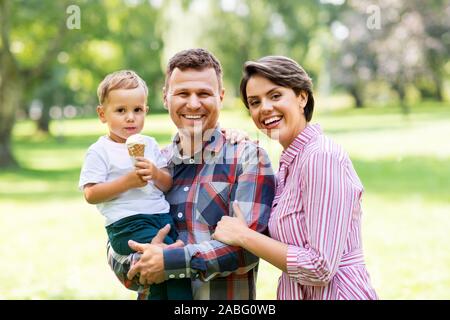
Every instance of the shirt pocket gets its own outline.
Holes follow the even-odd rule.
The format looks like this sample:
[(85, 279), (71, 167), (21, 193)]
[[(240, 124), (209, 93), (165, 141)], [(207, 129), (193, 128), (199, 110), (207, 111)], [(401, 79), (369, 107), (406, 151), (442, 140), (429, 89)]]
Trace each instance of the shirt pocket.
[(228, 215), (229, 209), (229, 199), (231, 184), (227, 182), (205, 182), (199, 184), (199, 188), (196, 197), (196, 220), (210, 227), (214, 228), (224, 215)]

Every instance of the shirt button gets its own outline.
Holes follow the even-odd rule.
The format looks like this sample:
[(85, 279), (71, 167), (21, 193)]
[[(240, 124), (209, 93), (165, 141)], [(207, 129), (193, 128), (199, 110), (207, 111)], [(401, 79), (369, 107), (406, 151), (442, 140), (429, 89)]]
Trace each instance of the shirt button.
[(175, 278), (175, 275), (174, 274), (170, 274), (169, 277), (171, 279)]
[(179, 216), (177, 217), (181, 219), (183, 217), (183, 213), (181, 212), (179, 212), (177, 216)]
[(178, 276), (181, 278), (185, 278), (185, 274), (182, 273)]
[(196, 163), (195, 162), (195, 160), (191, 158), (190, 160), (189, 158), (189, 163), (192, 164)]
[(189, 187), (186, 186), (186, 188), (185, 186), (183, 190), (186, 192), (189, 190)]

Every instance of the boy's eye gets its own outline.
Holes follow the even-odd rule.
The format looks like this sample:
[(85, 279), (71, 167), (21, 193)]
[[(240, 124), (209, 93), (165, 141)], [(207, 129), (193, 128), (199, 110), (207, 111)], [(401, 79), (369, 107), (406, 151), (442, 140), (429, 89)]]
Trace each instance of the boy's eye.
[(121, 113), (125, 112), (125, 108), (119, 108), (115, 110), (117, 111), (115, 112)]
[(145, 110), (141, 107), (136, 107), (134, 110), (134, 112), (142, 112)]

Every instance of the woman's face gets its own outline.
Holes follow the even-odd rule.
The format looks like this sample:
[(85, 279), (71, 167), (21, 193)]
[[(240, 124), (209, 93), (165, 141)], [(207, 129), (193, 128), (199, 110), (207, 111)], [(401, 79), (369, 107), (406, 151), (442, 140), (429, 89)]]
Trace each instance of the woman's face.
[(306, 126), (306, 120), (304, 114), (304, 108), (307, 102), (307, 93), (301, 92), (297, 97), (294, 91), (290, 88), (280, 86), (259, 75), (255, 75), (250, 78), (246, 85), (247, 100), (251, 116), (257, 127), (272, 139), (278, 140), (285, 150)]

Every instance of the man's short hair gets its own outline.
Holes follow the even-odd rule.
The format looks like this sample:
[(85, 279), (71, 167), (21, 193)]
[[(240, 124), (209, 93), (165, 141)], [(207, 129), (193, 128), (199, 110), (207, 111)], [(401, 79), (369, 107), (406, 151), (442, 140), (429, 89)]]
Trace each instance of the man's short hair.
[(110, 91), (120, 89), (134, 89), (140, 86), (143, 88), (146, 96), (148, 95), (148, 88), (145, 82), (142, 78), (137, 75), (137, 73), (131, 70), (121, 70), (109, 74), (102, 80), (98, 87), (97, 92), (100, 106), (107, 100), (108, 95)]
[(165, 85), (167, 89), (168, 83), (170, 78), (173, 71), (177, 68), (183, 71), (187, 69), (194, 69), (200, 71), (208, 68), (212, 68), (215, 70), (220, 90), (222, 87), (222, 68), (220, 63), (216, 57), (211, 53), (205, 49), (201, 48), (197, 48), (193, 49), (189, 49), (181, 51), (176, 54), (169, 60), (166, 71), (166, 76)]

